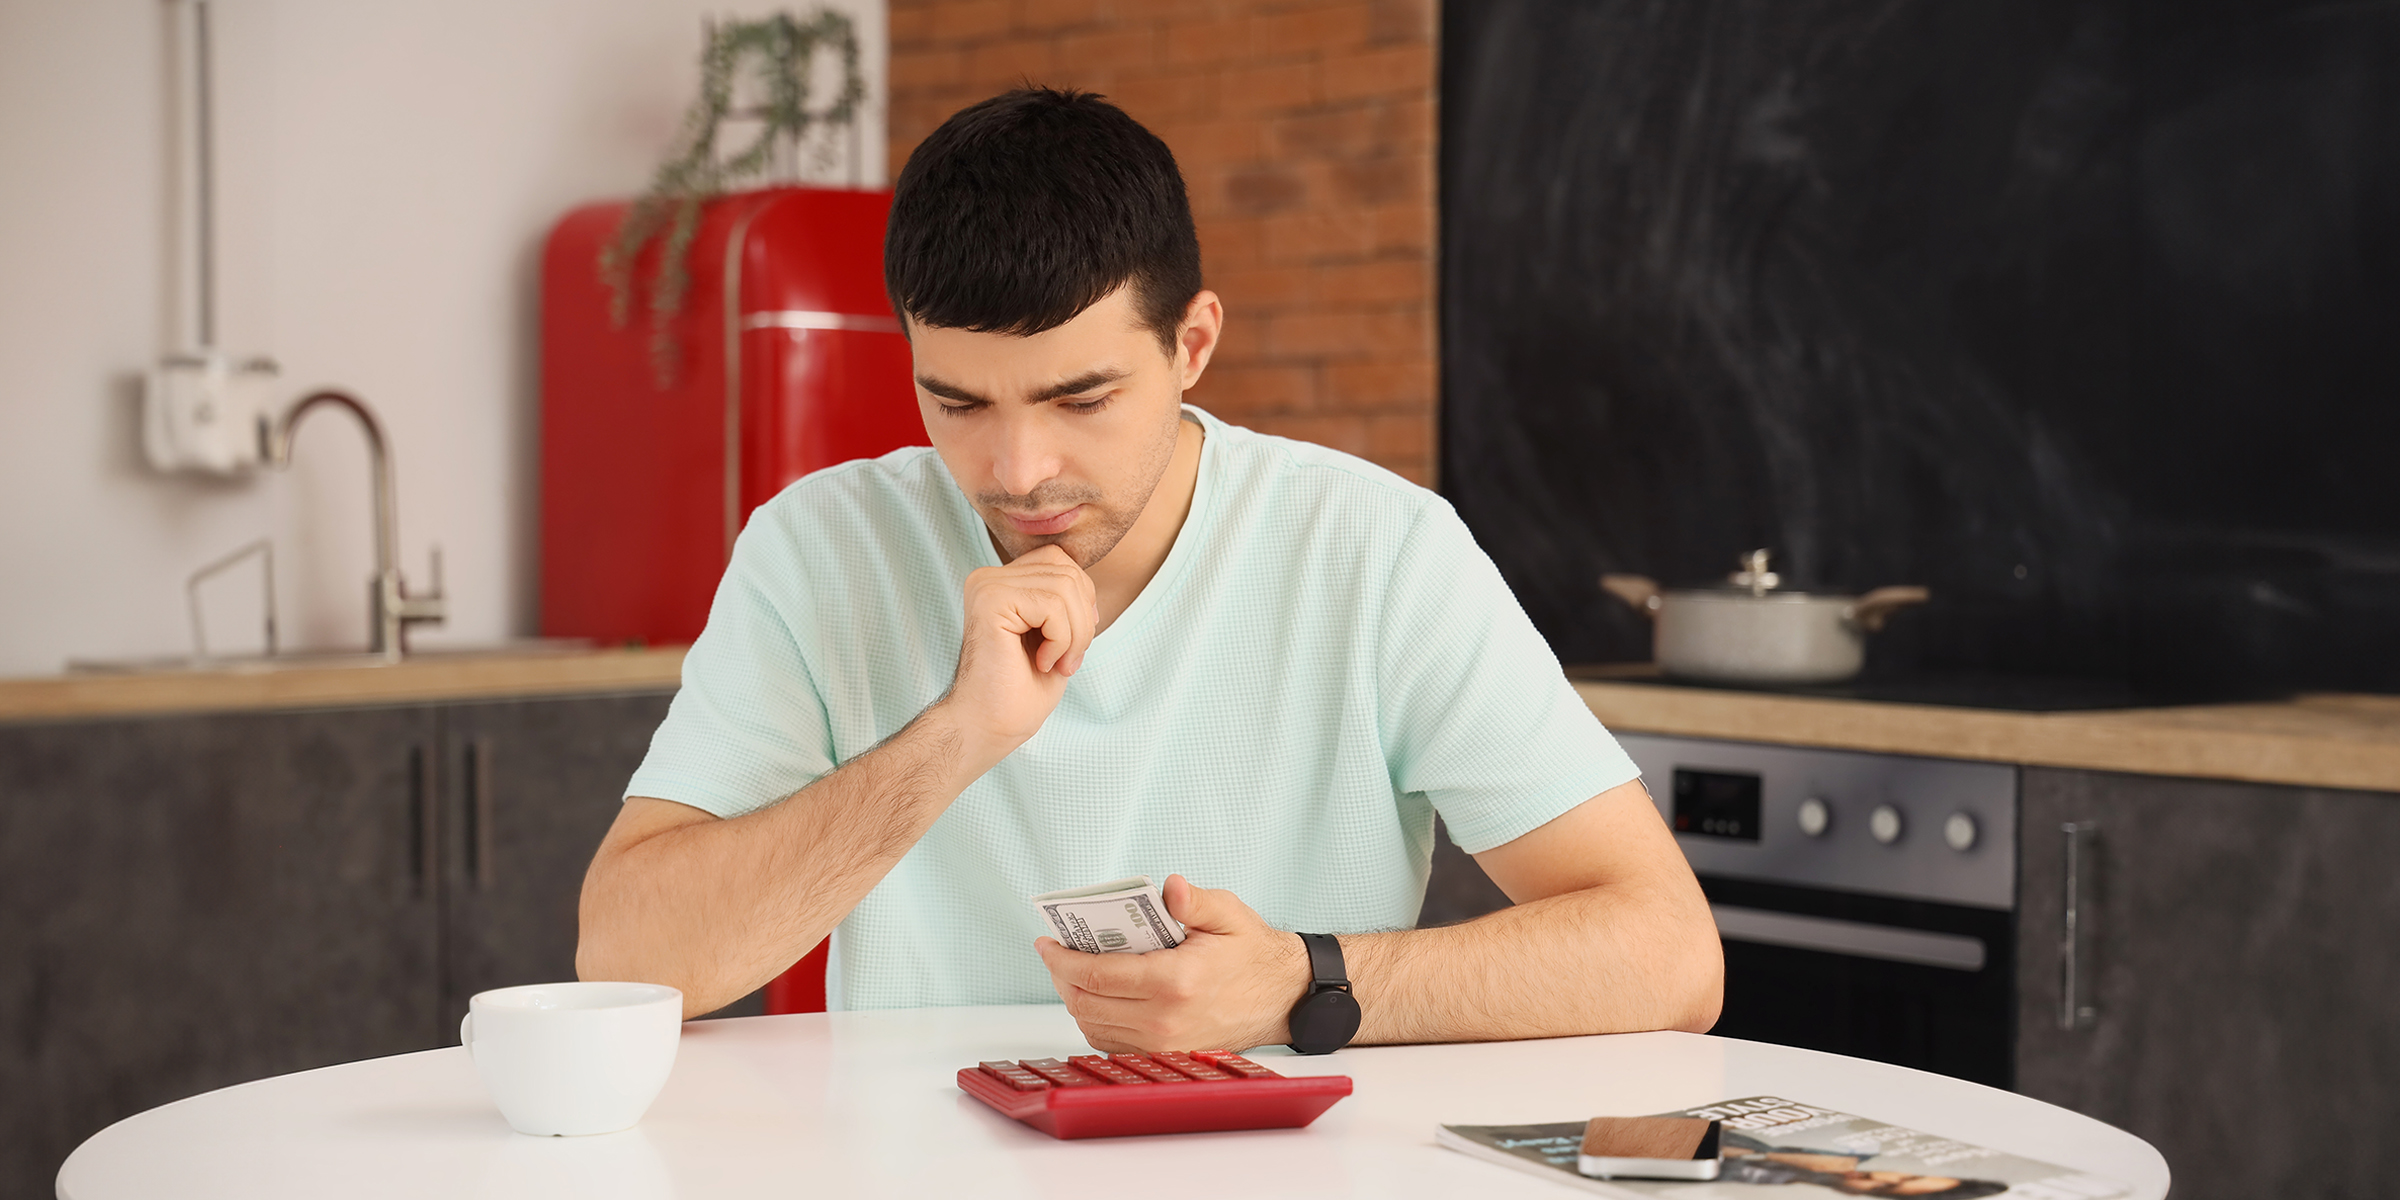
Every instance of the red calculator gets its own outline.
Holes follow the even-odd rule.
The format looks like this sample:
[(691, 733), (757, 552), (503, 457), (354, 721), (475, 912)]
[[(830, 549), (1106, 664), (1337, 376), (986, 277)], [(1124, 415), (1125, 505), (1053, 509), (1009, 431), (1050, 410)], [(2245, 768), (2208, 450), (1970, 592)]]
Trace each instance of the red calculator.
[(1348, 1076), (1284, 1077), (1238, 1054), (1221, 1050), (1078, 1056), (983, 1063), (958, 1071), (959, 1088), (1005, 1115), (1061, 1139), (1306, 1126), (1353, 1089)]

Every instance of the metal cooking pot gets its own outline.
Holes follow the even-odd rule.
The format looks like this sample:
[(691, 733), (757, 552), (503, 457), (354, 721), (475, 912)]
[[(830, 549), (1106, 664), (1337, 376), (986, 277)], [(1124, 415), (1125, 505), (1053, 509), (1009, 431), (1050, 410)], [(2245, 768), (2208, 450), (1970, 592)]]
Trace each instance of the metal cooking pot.
[(1866, 634), (1879, 631), (1892, 611), (1929, 600), (1929, 590), (1916, 586), (1882, 587), (1859, 596), (1779, 591), (1780, 577), (1769, 569), (1767, 550), (1753, 550), (1723, 587), (1665, 590), (1647, 576), (1603, 574), (1599, 585), (1654, 621), (1654, 660), (1667, 675), (1704, 681), (1758, 684), (1822, 684), (1851, 679), (1862, 668)]

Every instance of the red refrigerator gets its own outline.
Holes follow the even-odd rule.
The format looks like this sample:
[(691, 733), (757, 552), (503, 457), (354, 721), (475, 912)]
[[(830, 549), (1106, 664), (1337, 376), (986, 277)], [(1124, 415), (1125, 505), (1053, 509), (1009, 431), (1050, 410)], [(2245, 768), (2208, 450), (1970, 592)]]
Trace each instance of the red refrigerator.
[[(543, 259), (540, 596), (542, 634), (615, 643), (686, 644), (699, 634), (736, 534), (752, 510), (804, 474), (845, 461), (926, 442), (911, 380), (909, 351), (883, 291), (881, 256), (890, 192), (780, 188), (728, 196), (707, 205), (689, 256), (690, 286), (671, 328), (672, 368), (661, 381), (645, 302), (657, 266), (655, 241), (635, 273), (645, 283), (624, 329), (614, 324), (598, 258), (628, 206), (621, 202), (591, 205), (569, 213), (551, 232)], [(826, 946), (821, 946), (768, 987), (770, 1012), (822, 1011)]]

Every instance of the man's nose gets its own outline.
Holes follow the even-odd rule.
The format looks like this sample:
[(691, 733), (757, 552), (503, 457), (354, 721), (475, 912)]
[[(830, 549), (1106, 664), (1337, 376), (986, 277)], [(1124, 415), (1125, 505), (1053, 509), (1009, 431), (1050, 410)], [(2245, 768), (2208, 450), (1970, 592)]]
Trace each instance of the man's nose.
[(993, 468), (994, 482), (1012, 496), (1027, 496), (1043, 483), (1057, 476), (1061, 466), (1061, 455), (1039, 414), (1028, 412), (1002, 422), (999, 443), (994, 453)]

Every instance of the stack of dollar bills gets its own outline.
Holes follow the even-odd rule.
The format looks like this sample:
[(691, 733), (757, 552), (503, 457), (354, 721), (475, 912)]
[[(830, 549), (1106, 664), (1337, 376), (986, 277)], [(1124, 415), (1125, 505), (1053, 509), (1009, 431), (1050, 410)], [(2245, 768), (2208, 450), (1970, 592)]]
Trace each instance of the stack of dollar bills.
[(1168, 914), (1158, 889), (1146, 875), (1031, 897), (1034, 906), (1064, 946), (1088, 953), (1144, 952), (1176, 947), (1184, 940), (1185, 930)]

